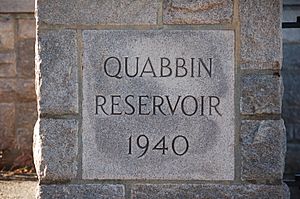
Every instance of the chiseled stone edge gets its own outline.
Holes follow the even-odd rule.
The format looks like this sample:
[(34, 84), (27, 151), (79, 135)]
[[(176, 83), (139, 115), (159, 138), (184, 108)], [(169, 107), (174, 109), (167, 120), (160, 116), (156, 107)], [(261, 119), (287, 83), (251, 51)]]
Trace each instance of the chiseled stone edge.
[(283, 89), (282, 78), (275, 74), (271, 75), (257, 74), (248, 74), (241, 77), (241, 91), (240, 106), (240, 110), (241, 114), (246, 115), (253, 115), (274, 114), (281, 114)]
[(67, 181), (75, 178), (77, 174), (78, 146), (78, 140), (77, 136), (78, 132), (78, 121), (74, 119), (65, 120), (61, 119), (38, 119), (35, 126), (34, 131), (34, 141), (33, 145), (34, 161), (38, 177), (40, 181)]
[(242, 162), (241, 171), (241, 178), (244, 180), (281, 180), (283, 176), (285, 162), (286, 144), (286, 139), (284, 121), (282, 120), (243, 120), (241, 126), (241, 158)]
[(115, 199), (121, 199), (125, 198), (125, 189), (123, 185), (117, 184), (71, 184), (63, 185), (65, 184), (57, 185), (59, 184), (55, 185), (39, 185), (38, 188), (36, 198), (40, 199), (40, 198), (44, 199), (61, 198), (69, 199), (78, 198), (82, 198), (86, 199), (88, 198), (92, 199), (96, 198)]
[(125, 0), (121, 1), (101, 0), (103, 1), (87, 0), (83, 1), (79, 0), (45, 0), (41, 1), (37, 1), (37, 16), (39, 24), (43, 23), (47, 24), (60, 25), (66, 24), (64, 25), (156, 25), (157, 23), (159, 4), (159, 0), (147, 0), (139, 1)]
[(214, 0), (213, 2), (205, 1), (197, 0), (199, 1), (192, 1), (182, 3), (184, 4), (173, 5), (173, 0), (163, 0), (163, 23), (166, 24), (217, 24), (228, 23), (228, 24), (232, 22), (233, 14), (233, 0), (218, 1)]
[(256, 185), (252, 184), (242, 185), (232, 185), (210, 184), (181, 184), (177, 185), (165, 184), (138, 184), (133, 186), (131, 193), (132, 199), (165, 198), (163, 199), (184, 198), (191, 198), (200, 199), (207, 198), (211, 199), (228, 198), (239, 198), (244, 199), (251, 198), (264, 198), (289, 199), (289, 190), (286, 184), (278, 185)]
[(78, 72), (77, 53), (78, 47), (76, 39), (76, 31), (72, 30), (49, 30), (51, 31), (38, 32), (36, 55), (36, 87), (38, 106), (39, 111), (41, 115), (46, 114), (60, 115), (73, 114), (78, 114)]
[[(281, 22), (282, 4), (282, 0), (268, 0), (270, 1), (253, 0), (249, 1), (241, 0), (239, 2), (239, 9), (241, 32), (241, 59), (242, 63), (249, 63), (242, 66), (245, 70), (247, 66), (251, 65), (251, 69), (275, 69), (281, 68), (282, 62), (282, 35)], [(261, 64), (256, 64), (259, 62)]]

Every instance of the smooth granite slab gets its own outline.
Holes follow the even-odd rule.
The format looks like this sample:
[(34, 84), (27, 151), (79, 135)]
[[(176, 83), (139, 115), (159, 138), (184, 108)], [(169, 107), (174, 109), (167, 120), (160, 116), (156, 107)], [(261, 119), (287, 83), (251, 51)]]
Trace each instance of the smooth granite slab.
[(234, 89), (234, 32), (227, 30), (152, 30), (148, 31), (126, 30), (84, 30), (83, 35), (83, 121), (82, 125), (83, 157), (82, 163), (84, 179), (135, 179), (230, 180), (234, 180), (234, 132), (235, 126)]

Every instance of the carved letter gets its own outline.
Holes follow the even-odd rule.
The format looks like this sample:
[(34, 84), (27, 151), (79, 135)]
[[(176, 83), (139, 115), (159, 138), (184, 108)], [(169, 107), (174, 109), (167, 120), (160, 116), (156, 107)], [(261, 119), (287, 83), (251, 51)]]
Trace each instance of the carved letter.
[[(218, 110), (217, 107), (220, 103), (220, 99), (216, 96), (209, 96), (209, 115), (212, 115), (211, 110), (212, 110), (212, 106), (218, 114), (218, 115), (222, 116)], [(213, 105), (212, 102), (213, 97), (215, 99), (216, 99), (217, 102)]]
[[(161, 77), (168, 77), (172, 75), (172, 70), (169, 66), (170, 64), (170, 60), (168, 58), (164, 57), (162, 57), (161, 60)], [(164, 74), (164, 70), (168, 70), (168, 73), (166, 74)], [(164, 60), (168, 61), (166, 62), (168, 63), (164, 64)]]
[[(107, 114), (103, 108), (103, 107), (106, 102), (106, 98), (104, 96), (100, 95), (96, 95), (96, 113), (94, 114), (98, 115), (98, 108), (100, 105), (102, 112), (106, 115), (110, 115), (108, 114)], [(103, 102), (104, 103), (99, 104), (99, 98), (102, 98)]]
[(129, 74), (128, 69), (128, 57), (125, 57), (125, 72), (128, 77), (135, 77), (138, 73), (138, 67), (139, 57), (136, 57), (136, 66), (135, 73), (132, 75)]
[[(104, 63), (104, 70), (106, 75), (110, 77), (114, 77), (119, 79), (123, 77), (117, 75), (119, 75), (120, 74), (121, 70), (121, 64), (120, 60), (116, 57), (110, 57), (106, 59)], [(111, 59), (115, 59), (118, 63), (118, 69), (116, 74), (109, 74), (107, 70), (107, 62)]]
[(143, 113), (142, 111), (142, 107), (148, 105), (146, 103), (142, 103), (142, 98), (146, 98), (149, 99), (149, 96), (145, 95), (147, 96), (139, 96), (139, 114), (142, 115), (148, 115), (151, 113), (149, 112)]
[[(158, 108), (160, 112), (164, 115), (167, 115), (162, 111), (161, 106), (163, 105), (164, 101), (164, 99), (160, 96), (153, 96), (153, 115), (156, 115), (156, 111), (155, 113), (156, 108)], [(156, 98), (159, 98), (160, 99), (160, 103), (158, 104), (156, 104)]]
[(212, 73), (212, 58), (209, 58), (209, 63), (210, 61), (209, 66), (209, 70), (207, 66), (201, 58), (199, 58), (199, 63), (198, 67), (199, 65), (198, 77), (201, 77), (201, 64), (206, 71), (209, 77), (211, 77)]
[(171, 114), (174, 115), (175, 112), (178, 104), (181, 97), (182, 96), (178, 96), (177, 99), (177, 100), (174, 107), (173, 108), (169, 99), (169, 96), (166, 96), (167, 101), (170, 109), (171, 110)]
[(128, 99), (129, 97), (134, 98), (134, 96), (132, 95), (128, 95), (125, 99), (125, 103), (131, 107), (132, 111), (128, 113), (128, 112), (125, 111), (125, 114), (128, 115), (133, 115), (135, 111), (135, 109), (133, 105), (129, 103)]
[[(182, 58), (176, 58), (176, 73), (175, 77), (183, 77), (187, 75), (187, 69), (183, 66), (185, 66), (185, 60)], [(179, 75), (179, 71), (178, 69), (180, 68), (184, 70), (184, 73), (181, 75)], [(179, 62), (180, 61), (183, 63), (179, 64)]]
[(115, 102), (115, 98), (121, 99), (120, 98), (122, 97), (119, 95), (111, 95), (111, 104), (112, 102), (111, 107), (111, 115), (120, 115), (123, 113), (121, 112), (115, 112), (115, 111), (114, 107), (117, 106), (119, 106), (119, 102)]
[[(156, 75), (153, 68), (150, 58), (148, 56), (148, 58), (140, 75), (140, 77), (143, 77), (143, 74), (146, 73), (152, 73), (154, 78), (155, 76), (156, 78)], [(148, 70), (147, 72), (146, 68), (148, 64), (149, 65), (151, 70)]]
[[(181, 105), (182, 111), (185, 115), (190, 116), (194, 115), (197, 111), (198, 109), (198, 103), (196, 98), (190, 95), (189, 95), (185, 97), (184, 97), (181, 103)], [(188, 113), (185, 111), (184, 104), (185, 100), (187, 99), (189, 98), (193, 99), (193, 100), (195, 104), (195, 108), (193, 112), (192, 113)]]

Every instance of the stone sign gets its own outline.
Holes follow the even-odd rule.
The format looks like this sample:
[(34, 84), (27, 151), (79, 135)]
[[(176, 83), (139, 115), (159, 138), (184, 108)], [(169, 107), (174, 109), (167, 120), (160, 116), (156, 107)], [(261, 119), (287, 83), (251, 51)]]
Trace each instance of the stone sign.
[(83, 147), (83, 179), (192, 179), (205, 180), (234, 180), (234, 129), (235, 125), (234, 92), (234, 31), (222, 30), (170, 30), (148, 31), (86, 30), (83, 34), (83, 111), (82, 133)]
[(34, 139), (34, 156), (36, 169), (39, 180), (37, 198), (118, 198), (122, 199), (153, 198), (288, 198), (288, 188), (282, 181), (285, 153), (285, 129), (281, 114), (282, 83), (281, 78), (281, 0), (268, 1), (254, 0), (249, 1), (231, 0), (124, 0), (120, 1), (102, 0), (39, 0), (36, 4), (37, 32), (36, 55), (36, 87), (38, 106), (38, 120), (35, 126)]

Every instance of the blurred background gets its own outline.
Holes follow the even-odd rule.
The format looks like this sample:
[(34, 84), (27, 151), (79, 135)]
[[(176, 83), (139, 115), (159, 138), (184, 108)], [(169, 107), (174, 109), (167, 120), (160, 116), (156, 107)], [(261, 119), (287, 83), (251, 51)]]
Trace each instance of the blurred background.
[(34, 59), (35, 29), (34, 6), (34, 0), (0, 0), (0, 173), (1, 178), (13, 176), (13, 174), (30, 174), (34, 173), (33, 159), (32, 155), (33, 129), (37, 117), (36, 104), (36, 98), (34, 80)]
[[(282, 76), (284, 85), (284, 94), (282, 104), (282, 116), (285, 122), (287, 137), (287, 151), (285, 165), (285, 171), (284, 178), (290, 189), (292, 198), (299, 198), (300, 194), (300, 120), (300, 0), (284, 0), (283, 3), (283, 57)], [(298, 24), (297, 21), (297, 16), (298, 18)]]

